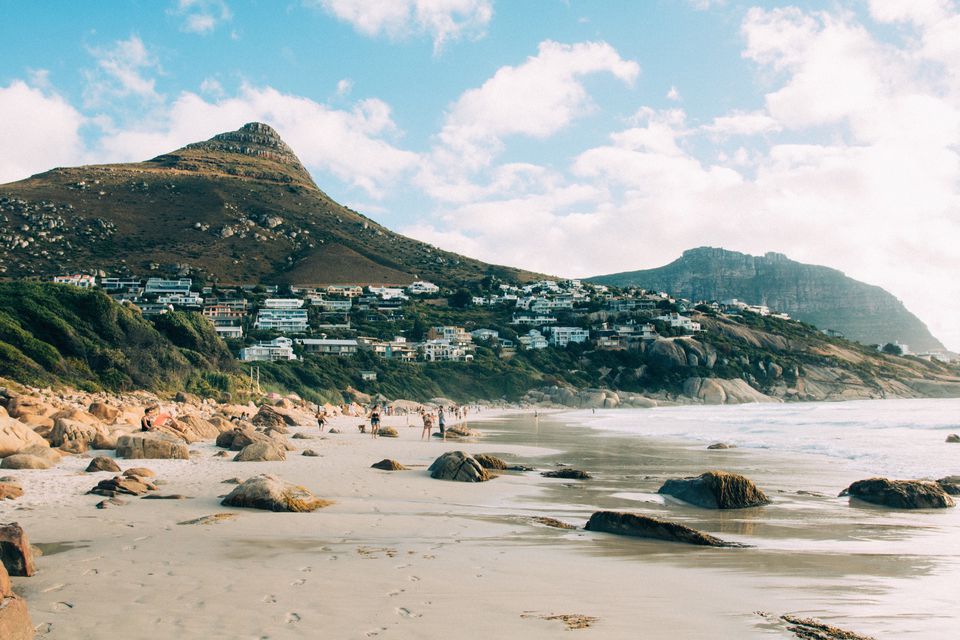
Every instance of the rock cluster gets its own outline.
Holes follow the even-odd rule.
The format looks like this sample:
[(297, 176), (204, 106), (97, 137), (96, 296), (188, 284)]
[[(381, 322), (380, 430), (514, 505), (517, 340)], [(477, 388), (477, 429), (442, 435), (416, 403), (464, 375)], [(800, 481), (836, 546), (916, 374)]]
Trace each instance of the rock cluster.
[(902, 509), (946, 508), (955, 506), (955, 502), (939, 483), (919, 480), (891, 480), (884, 478), (872, 478), (855, 482), (839, 494), (841, 497), (848, 496), (873, 504)]
[(431, 477), (437, 479), (464, 482), (483, 482), (492, 478), (487, 471), (476, 459), (462, 451), (451, 451), (443, 454), (436, 459), (428, 469)]

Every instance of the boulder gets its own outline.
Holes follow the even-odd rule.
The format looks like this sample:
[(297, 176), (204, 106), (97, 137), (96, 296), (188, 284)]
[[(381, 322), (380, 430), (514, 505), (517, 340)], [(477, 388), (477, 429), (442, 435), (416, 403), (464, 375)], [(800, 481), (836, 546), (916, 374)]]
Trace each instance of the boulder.
[(196, 406), (200, 406), (202, 403), (201, 399), (197, 396), (193, 394), (182, 391), (178, 391), (174, 398), (175, 402), (185, 404)]
[(273, 475), (264, 474), (248, 479), (239, 485), (225, 497), (221, 504), (225, 506), (252, 508), (278, 512), (308, 512), (327, 506), (332, 503), (315, 497), (307, 488), (289, 483)]
[(396, 471), (407, 470), (407, 467), (392, 459), (384, 459), (371, 465), (372, 468), (389, 471)]
[(251, 421), (255, 426), (262, 427), (269, 427), (271, 426), (282, 427), (287, 423), (283, 415), (276, 409), (269, 405), (262, 405)]
[(107, 472), (118, 473), (122, 470), (113, 459), (105, 456), (98, 456), (91, 460), (91, 461), (85, 470), (87, 472)]
[(637, 514), (607, 511), (601, 511), (593, 513), (585, 528), (586, 530), (610, 533), (620, 535), (661, 540), (704, 546), (722, 547), (741, 546), (735, 543), (726, 542), (708, 534), (696, 530), (681, 524)]
[(465, 482), (483, 482), (492, 478), (476, 459), (462, 451), (445, 452), (435, 460), (428, 469), (431, 477), (436, 479)]
[(0, 417), (0, 457), (5, 457), (19, 452), (32, 445), (49, 446), (45, 440), (28, 426), (18, 420), (7, 417)]
[(309, 457), (318, 457), (319, 455), (317, 452), (311, 449), (307, 449), (302, 452), (302, 456)]
[(98, 450), (112, 450), (116, 449), (118, 437), (124, 432), (115, 431), (108, 434), (100, 432), (96, 434), (90, 444), (90, 448)]
[(9, 482), (0, 482), (0, 501), (16, 499), (23, 496), (23, 489), (17, 484)]
[(400, 436), (396, 428), (390, 427), (381, 427), (378, 431), (378, 435), (382, 437), (393, 438), (397, 438)]
[(0, 563), (0, 638), (7, 640), (33, 640), (35, 631), (24, 600), (13, 593), (8, 574), (4, 566)]
[(35, 572), (35, 568), (30, 543), (21, 526), (17, 523), (0, 524), (0, 560), (9, 576), (31, 577)]
[(955, 496), (960, 494), (960, 476), (948, 476), (937, 480), (937, 484), (947, 493)]
[(6, 408), (8, 415), (25, 423), (37, 425), (44, 421), (48, 421), (52, 427), (52, 420), (48, 420), (57, 410), (55, 407), (42, 401), (41, 399), (30, 396), (19, 395), (13, 397), (8, 400)]
[(124, 471), (122, 475), (126, 477), (148, 478), (155, 477), (155, 472), (150, 469), (142, 467), (134, 467), (128, 469)]
[(129, 477), (117, 476), (101, 481), (87, 493), (109, 497), (114, 497), (120, 494), (139, 496), (145, 494), (152, 486), (135, 477)]
[(290, 433), (289, 429), (283, 425), (275, 426), (270, 426), (263, 429), (263, 433), (273, 438), (275, 434), (286, 436)]
[(147, 432), (149, 433), (138, 433), (122, 436), (118, 439), (116, 453), (118, 458), (135, 459), (189, 459), (188, 449), (185, 443), (167, 434)]
[(891, 480), (884, 478), (873, 478), (855, 482), (839, 494), (841, 497), (848, 496), (873, 504), (902, 509), (946, 508), (955, 506), (954, 501), (941, 485), (935, 482), (916, 480)]
[(217, 446), (223, 447), (235, 451), (239, 451), (247, 446), (256, 442), (270, 442), (271, 440), (269, 436), (255, 430), (249, 426), (243, 426), (224, 432), (217, 436), (216, 442)]
[(577, 479), (581, 480), (592, 479), (592, 477), (588, 472), (576, 469), (566, 468), (542, 472), (541, 476), (549, 478), (570, 479)]
[(4, 458), (0, 464), (0, 468), (7, 469), (50, 469), (54, 465), (46, 459), (35, 455), (21, 453), (12, 455)]
[(504, 460), (491, 455), (482, 453), (474, 455), (474, 459), (484, 468), (490, 470), (505, 470), (509, 467)]
[(313, 439), (316, 437), (312, 435), (307, 433), (302, 432), (298, 432), (291, 437), (294, 439)]
[(22, 450), (20, 453), (35, 456), (45, 460), (52, 465), (55, 465), (61, 461), (63, 454), (60, 450), (51, 448), (45, 443), (42, 445), (32, 445)]
[[(459, 425), (455, 425), (445, 429), (445, 435), (447, 438), (458, 438), (475, 437), (479, 434), (463, 426)], [(437, 433), (433, 435), (443, 438), (444, 434)]]
[(53, 428), (48, 436), (51, 445), (72, 453), (83, 453), (88, 449), (98, 433), (106, 433), (102, 426), (89, 424), (66, 417), (57, 417)]
[(734, 445), (722, 442), (716, 442), (718, 443), (713, 443), (707, 446), (707, 450), (723, 450), (736, 448), (736, 445)]
[(90, 404), (87, 411), (102, 422), (110, 424), (114, 423), (120, 414), (120, 410), (117, 408), (102, 402), (98, 401)]
[(960, 434), (949, 434), (946, 438), (945, 442), (948, 443), (960, 443)]
[(181, 425), (182, 431), (190, 434), (192, 441), (214, 439), (223, 431), (208, 421), (194, 414), (186, 414), (178, 417), (176, 422)]
[(233, 429), (237, 424), (222, 416), (216, 415), (209, 418), (208, 422), (216, 428), (219, 434)]
[(234, 457), (234, 461), (247, 462), (282, 461), (286, 459), (286, 452), (284, 448), (273, 442), (255, 442), (245, 447)]
[(749, 479), (741, 475), (720, 471), (709, 471), (699, 476), (679, 479), (672, 479), (665, 482), (658, 492), (700, 507), (715, 509), (734, 509), (761, 506), (770, 502), (767, 496)]
[(54, 421), (55, 424), (58, 419), (66, 419), (86, 425), (96, 427), (102, 427), (102, 421), (87, 411), (76, 408), (67, 408), (59, 411), (50, 416)]

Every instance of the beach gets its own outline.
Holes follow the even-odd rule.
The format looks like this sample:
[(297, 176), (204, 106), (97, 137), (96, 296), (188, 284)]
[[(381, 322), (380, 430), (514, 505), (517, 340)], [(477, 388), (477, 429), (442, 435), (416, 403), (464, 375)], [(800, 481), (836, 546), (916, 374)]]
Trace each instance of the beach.
[[(219, 449), (210, 441), (193, 442), (191, 460), (118, 460), (122, 469), (145, 466), (156, 472), (159, 493), (189, 496), (182, 500), (129, 499), (127, 504), (103, 510), (93, 508), (102, 498), (84, 493), (109, 474), (83, 472), (95, 452), (65, 458), (55, 469), (5, 471), (25, 489), (23, 498), (0, 505), (0, 522), (18, 521), (43, 552), (35, 577), (13, 580), (43, 638), (390, 638), (503, 637), (554, 638), (569, 633), (586, 638), (790, 638), (782, 613), (818, 618), (864, 635), (904, 638), (950, 638), (958, 623), (956, 588), (960, 573), (959, 510), (896, 511), (835, 497), (854, 480), (870, 477), (870, 460), (846, 460), (819, 452), (740, 445), (734, 449), (710, 452), (695, 432), (661, 427), (691, 415), (749, 416), (750, 407), (696, 408), (657, 410), (579, 412), (487, 411), (467, 418), (481, 436), (463, 441), (422, 440), (416, 417), (386, 416), (383, 424), (397, 427), (399, 438), (373, 438), (356, 430), (357, 418), (337, 417), (330, 422), (341, 434), (319, 433), (316, 427), (290, 427), (314, 438), (292, 439), (286, 462), (240, 462), (213, 456)], [(716, 468), (745, 474), (768, 493), (772, 505), (732, 511), (706, 511), (655, 494), (662, 481)], [(668, 518), (750, 547), (735, 549), (705, 548), (584, 531), (582, 525), (598, 509), (633, 511)], [(219, 501), (235, 487), (222, 481), (269, 473), (307, 488), (333, 505), (311, 513), (280, 513), (223, 507)], [(568, 466), (589, 471), (595, 478), (586, 481), (547, 479), (536, 472), (505, 472), (489, 482), (475, 484), (432, 480), (425, 469), (442, 452), (494, 453), (509, 462), (547, 470)], [(383, 458), (395, 459), (411, 469), (392, 473), (369, 467)], [(537, 522), (536, 517), (555, 518), (578, 528), (559, 529)], [(209, 524), (182, 524), (213, 514), (235, 514)], [(939, 401), (935, 414), (957, 409), (957, 401)], [(904, 413), (923, 416), (919, 404)], [(311, 448), (317, 457), (299, 455)]]

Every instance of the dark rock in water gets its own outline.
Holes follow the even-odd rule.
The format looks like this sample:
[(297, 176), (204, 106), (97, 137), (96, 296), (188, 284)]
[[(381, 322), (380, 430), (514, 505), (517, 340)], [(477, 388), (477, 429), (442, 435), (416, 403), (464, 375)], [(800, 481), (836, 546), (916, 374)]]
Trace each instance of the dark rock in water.
[(719, 442), (711, 444), (706, 448), (709, 450), (723, 450), (736, 448), (736, 445), (732, 445), (727, 443)]
[(17, 522), (7, 524), (0, 524), (0, 559), (7, 573), (11, 576), (31, 577), (35, 572), (35, 568), (31, 546), (27, 537), (21, 526)]
[(875, 640), (871, 637), (862, 635), (832, 626), (815, 619), (804, 618), (787, 614), (779, 618), (789, 624), (788, 630), (792, 632), (799, 638), (807, 640)]
[(607, 511), (594, 512), (584, 529), (621, 535), (685, 543), (695, 545), (721, 547), (736, 547), (743, 546), (736, 543), (727, 542), (710, 535), (680, 524), (651, 517), (637, 514)]
[(937, 483), (945, 492), (951, 495), (960, 495), (960, 476), (948, 476), (937, 480)]
[(91, 460), (85, 472), (104, 472), (120, 473), (121, 469), (114, 460), (105, 456), (99, 456)]
[(567, 530), (575, 530), (577, 527), (553, 518), (540, 516), (536, 516), (531, 519), (535, 522), (549, 527)]
[(484, 468), (490, 470), (506, 470), (509, 466), (501, 459), (491, 455), (482, 453), (474, 455), (474, 459)]
[(305, 488), (285, 481), (273, 475), (264, 474), (246, 480), (225, 497), (222, 502), (223, 506), (243, 507), (259, 509), (277, 512), (309, 512), (327, 506), (332, 503), (318, 498)]
[(481, 482), (489, 480), (491, 476), (487, 472), (476, 459), (462, 451), (446, 452), (436, 459), (428, 469), (432, 478), (446, 480), (465, 482)]
[(895, 481), (884, 478), (872, 478), (855, 482), (839, 494), (840, 497), (849, 496), (874, 504), (895, 508), (906, 509), (943, 508), (952, 507), (956, 504), (940, 484), (934, 482), (918, 480)]
[(767, 496), (749, 479), (741, 475), (720, 471), (710, 471), (696, 477), (667, 480), (658, 492), (697, 506), (714, 509), (732, 509), (762, 506), (770, 502)]
[(950, 443), (960, 443), (960, 435), (956, 434), (951, 434), (946, 437), (946, 438), (945, 442)]
[(568, 468), (561, 469), (543, 472), (540, 474), (544, 477), (550, 478), (571, 479), (582, 479), (580, 480), (592, 479), (592, 476), (588, 472), (576, 469)]
[(119, 494), (124, 494), (137, 496), (145, 494), (151, 487), (135, 477), (128, 477), (116, 476), (110, 479), (100, 481), (97, 486), (92, 489), (87, 493), (91, 494), (100, 495), (108, 497), (113, 497)]
[(407, 467), (392, 459), (384, 459), (371, 465), (371, 468), (390, 471), (398, 471), (407, 470)]
[(149, 494), (142, 497), (141, 499), (168, 500), (181, 500), (192, 499), (192, 497), (181, 494)]

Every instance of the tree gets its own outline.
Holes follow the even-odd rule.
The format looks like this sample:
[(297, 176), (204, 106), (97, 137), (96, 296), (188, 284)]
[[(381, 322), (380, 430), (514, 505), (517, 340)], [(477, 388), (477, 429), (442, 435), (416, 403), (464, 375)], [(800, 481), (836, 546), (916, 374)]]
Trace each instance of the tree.
[(886, 354), (891, 355), (899, 356), (903, 355), (903, 350), (900, 345), (893, 343), (886, 343), (882, 348), (882, 352)]
[(450, 306), (457, 308), (465, 308), (472, 302), (472, 294), (466, 288), (460, 288), (450, 297), (449, 302)]

